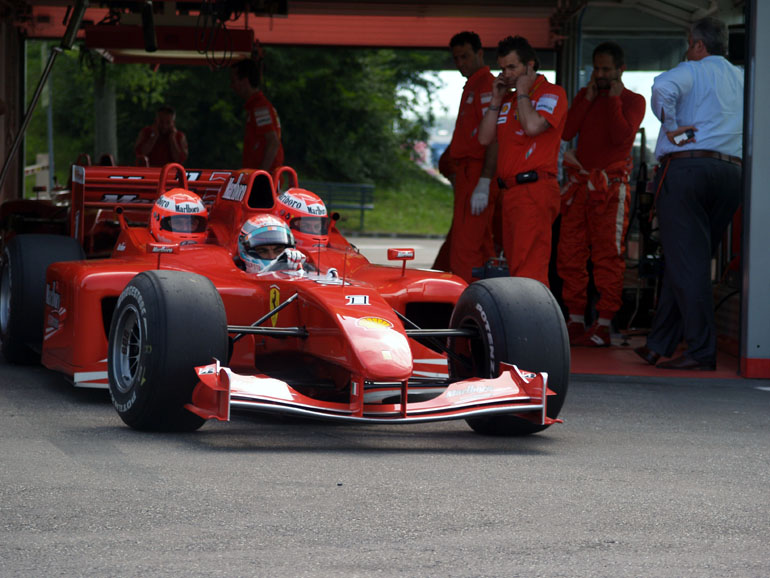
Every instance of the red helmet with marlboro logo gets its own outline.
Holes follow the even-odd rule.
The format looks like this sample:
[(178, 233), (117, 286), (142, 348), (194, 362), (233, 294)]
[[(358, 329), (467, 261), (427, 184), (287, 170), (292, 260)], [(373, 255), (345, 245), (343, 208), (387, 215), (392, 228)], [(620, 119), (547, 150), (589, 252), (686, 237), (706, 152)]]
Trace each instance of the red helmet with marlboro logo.
[(158, 242), (185, 244), (205, 243), (207, 236), (207, 224), (208, 212), (198, 195), (180, 188), (176, 188), (166, 192), (157, 199), (153, 208), (150, 221), (150, 232)]
[(278, 196), (273, 212), (286, 222), (292, 231), (299, 247), (326, 246), (328, 242), (328, 236), (329, 220), (326, 207), (322, 200), (315, 194), (302, 188), (290, 188)]

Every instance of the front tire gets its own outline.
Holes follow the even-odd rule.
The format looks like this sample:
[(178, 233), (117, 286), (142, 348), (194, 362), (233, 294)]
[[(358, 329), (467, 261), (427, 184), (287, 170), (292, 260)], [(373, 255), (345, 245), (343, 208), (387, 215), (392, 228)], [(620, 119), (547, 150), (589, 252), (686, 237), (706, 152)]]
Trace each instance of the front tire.
[(108, 359), (109, 390), (115, 408), (123, 421), (134, 429), (150, 431), (195, 431), (206, 421), (183, 407), (191, 400), (192, 392), (198, 380), (193, 367), (210, 363), (213, 358), (226, 361), (228, 350), (227, 320), (222, 298), (211, 281), (200, 275), (178, 271), (155, 270), (139, 273), (126, 287), (119, 298), (110, 328)]
[(2, 340), (2, 353), (8, 362), (16, 364), (39, 364), (43, 338), (46, 273), (49, 266), (55, 262), (81, 260), (86, 258), (81, 246), (74, 238), (58, 235), (28, 234), (14, 236), (4, 248), (0, 268), (0, 340)]
[[(500, 361), (516, 365), (522, 370), (548, 373), (548, 386), (555, 394), (547, 397), (547, 416), (555, 420), (561, 410), (568, 387), (570, 364), (569, 340), (561, 309), (548, 288), (540, 282), (527, 278), (508, 277), (486, 279), (471, 284), (461, 295), (452, 314), (450, 328), (473, 329), (479, 336), (475, 338), (450, 338), (450, 348), (469, 361), (465, 365), (449, 357), (450, 378), (465, 379), (472, 377), (493, 378), (500, 374)], [(523, 418), (511, 415), (468, 418), (467, 422), (474, 431), (489, 435), (522, 436), (544, 430), (549, 426), (535, 424)]]

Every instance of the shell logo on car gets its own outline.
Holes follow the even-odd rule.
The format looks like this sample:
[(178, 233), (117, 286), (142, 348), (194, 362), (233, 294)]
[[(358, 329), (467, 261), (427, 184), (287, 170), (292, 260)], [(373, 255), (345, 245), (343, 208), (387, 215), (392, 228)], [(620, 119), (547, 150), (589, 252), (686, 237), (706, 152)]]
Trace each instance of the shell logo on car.
[(376, 317), (363, 317), (356, 320), (356, 325), (365, 329), (385, 329), (392, 328), (393, 324), (387, 320), (382, 318)]

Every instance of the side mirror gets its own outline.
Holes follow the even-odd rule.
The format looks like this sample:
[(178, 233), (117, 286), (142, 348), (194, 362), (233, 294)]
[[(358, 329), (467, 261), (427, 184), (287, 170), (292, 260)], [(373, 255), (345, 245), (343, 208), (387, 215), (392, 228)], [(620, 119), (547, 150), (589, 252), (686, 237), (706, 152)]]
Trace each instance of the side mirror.
[(414, 249), (409, 248), (405, 249), (389, 248), (387, 251), (387, 259), (393, 261), (401, 261), (414, 260), (415, 256)]
[(387, 251), (387, 259), (390, 261), (402, 261), (402, 277), (405, 273), (406, 261), (414, 260), (415, 256), (415, 251), (411, 248), (389, 248)]

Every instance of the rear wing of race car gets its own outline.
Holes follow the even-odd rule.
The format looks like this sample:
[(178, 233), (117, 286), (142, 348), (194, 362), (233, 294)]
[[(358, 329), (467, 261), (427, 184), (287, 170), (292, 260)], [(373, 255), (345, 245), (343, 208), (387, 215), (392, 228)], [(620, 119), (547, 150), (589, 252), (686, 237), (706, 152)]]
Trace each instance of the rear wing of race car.
[(169, 189), (177, 187), (185, 188), (198, 194), (206, 205), (210, 207), (215, 201), (220, 190), (233, 172), (228, 170), (196, 169), (186, 169), (176, 164), (170, 164), (163, 167), (97, 166), (85, 166), (73, 165), (69, 234), (83, 244), (88, 231), (90, 223), (99, 218), (98, 213), (100, 209), (107, 209), (110, 220), (114, 218), (112, 213), (116, 207), (121, 207), (130, 214), (146, 214), (148, 218), (152, 206), (159, 195)]

